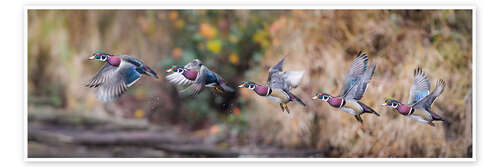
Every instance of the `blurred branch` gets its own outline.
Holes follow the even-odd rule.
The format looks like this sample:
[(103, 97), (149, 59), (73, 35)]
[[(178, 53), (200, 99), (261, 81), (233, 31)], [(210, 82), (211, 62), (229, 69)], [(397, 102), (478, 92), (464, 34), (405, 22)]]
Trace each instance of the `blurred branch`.
[[(132, 146), (160, 150), (166, 153), (171, 153), (190, 156), (211, 157), (303, 157), (318, 156), (323, 157), (327, 155), (334, 147), (329, 147), (323, 150), (303, 150), (299, 151), (293, 150), (285, 150), (277, 148), (265, 148), (266, 151), (246, 152), (219, 149), (215, 145), (206, 143), (200, 138), (190, 135), (182, 135), (171, 130), (164, 128), (158, 127), (154, 131), (150, 128), (140, 129), (130, 128), (142, 124), (133, 123), (133, 121), (111, 121), (104, 118), (100, 118), (73, 113), (63, 113), (53, 112), (49, 114), (45, 112), (30, 112), (30, 118), (28, 128), (28, 141), (48, 144), (48, 145), (68, 147), (68, 145), (99, 146)], [(44, 153), (29, 153), (43, 158)], [(91, 123), (93, 128), (89, 129)], [(103, 129), (98, 127), (109, 127)]]
[(156, 149), (188, 155), (199, 155), (209, 157), (309, 157), (313, 156), (318, 157), (326, 157), (329, 152), (334, 149), (333, 147), (329, 147), (323, 150), (303, 150), (299, 151), (291, 150), (284, 150), (274, 149), (270, 151), (254, 152), (244, 152), (218, 149), (213, 146), (201, 145), (161, 145), (155, 147)]
[(189, 138), (183, 137), (179, 135), (166, 132), (150, 131), (142, 132), (144, 131), (128, 131), (108, 132), (104, 132), (81, 130), (46, 130), (38, 128), (30, 127), (28, 131), (28, 140), (32, 140), (37, 141), (51, 143), (79, 144), (90, 145), (142, 145), (147, 146), (166, 143), (176, 144), (197, 143), (201, 142), (201, 140), (196, 138)]
[(117, 130), (142, 130), (146, 129), (150, 126), (146, 120), (135, 120), (119, 118), (114, 118), (103, 116), (98, 116), (87, 113), (75, 112), (60, 112), (47, 109), (49, 110), (31, 111), (28, 112), (28, 116), (29, 122), (42, 122), (43, 124), (57, 126), (64, 126), (62, 127), (75, 126), (84, 127), (90, 129), (95, 129), (104, 130), (108, 129)]
[(190, 137), (190, 138), (173, 134), (166, 132), (159, 133), (150, 131), (144, 132), (133, 131), (123, 132), (98, 132), (71, 130), (45, 130), (43, 129), (30, 127), (28, 131), (28, 141), (37, 141), (43, 143), (56, 144), (68, 144), (91, 145), (132, 145), (136, 146), (149, 147), (166, 152), (192, 156), (213, 157), (282, 157), (303, 157), (318, 156), (325, 157), (334, 147), (329, 147), (323, 150), (314, 150), (298, 151), (273, 149), (272, 151), (258, 152), (243, 152), (217, 149), (215, 146), (208, 144), (203, 144), (202, 140)]
[(174, 152), (179, 154), (190, 155), (199, 155), (209, 157), (237, 157), (241, 154), (240, 153), (227, 150), (219, 150), (213, 147), (204, 145), (162, 145), (158, 146), (155, 146), (154, 148), (168, 152)]

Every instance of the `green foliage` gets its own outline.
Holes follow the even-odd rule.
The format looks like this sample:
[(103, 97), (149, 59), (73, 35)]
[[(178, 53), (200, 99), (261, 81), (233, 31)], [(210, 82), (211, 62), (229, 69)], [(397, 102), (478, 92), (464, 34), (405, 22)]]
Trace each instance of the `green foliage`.
[[(168, 47), (172, 48), (172, 56), (166, 57), (161, 61), (164, 67), (174, 64), (178, 64), (183, 65), (195, 58), (202, 60), (210, 68), (221, 75), (228, 81), (230, 85), (234, 85), (243, 79), (244, 72), (249, 70), (250, 64), (257, 64), (269, 46), (270, 42), (269, 31), (266, 27), (275, 19), (275, 12), (267, 12), (229, 11), (200, 11), (182, 10), (180, 11), (169, 11), (170, 20), (172, 24), (169, 25), (170, 33), (173, 43)], [(204, 92), (199, 96), (192, 100), (187, 100), (186, 111), (195, 111), (197, 114), (190, 118), (190, 122), (194, 122), (210, 120), (205, 118), (215, 118), (215, 114), (222, 113), (217, 111), (223, 106), (239, 106), (234, 96), (222, 96), (209, 92)], [(226, 120), (231, 120), (227, 123), (233, 124), (237, 127), (246, 125), (241, 117), (230, 114), (226, 114), (231, 111), (221, 111), (225, 118), (227, 116)]]

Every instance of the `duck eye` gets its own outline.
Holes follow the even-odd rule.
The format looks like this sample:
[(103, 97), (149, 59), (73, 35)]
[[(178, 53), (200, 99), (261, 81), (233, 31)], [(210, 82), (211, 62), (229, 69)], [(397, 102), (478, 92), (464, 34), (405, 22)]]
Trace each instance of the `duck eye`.
[(249, 88), (249, 85), (247, 84), (244, 85), (245, 88)]

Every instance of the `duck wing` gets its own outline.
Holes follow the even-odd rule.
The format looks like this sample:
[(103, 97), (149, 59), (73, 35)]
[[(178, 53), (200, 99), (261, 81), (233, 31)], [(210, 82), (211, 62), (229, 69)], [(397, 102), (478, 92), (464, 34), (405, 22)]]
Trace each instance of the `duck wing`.
[(347, 99), (352, 99), (361, 100), (361, 99), (366, 91), (368, 85), (371, 80), (372, 76), (373, 76), (376, 65), (371, 65), (357, 81), (357, 84), (356, 84), (352, 86), (352, 90), (349, 91), (346, 96)]
[(419, 101), (428, 95), (429, 95), (430, 89), (430, 81), (428, 77), (422, 70), (419, 66), (418, 68), (414, 70), (414, 80), (412, 85), (410, 89), (410, 95), (409, 99), (408, 104), (411, 105)]
[(126, 92), (128, 87), (132, 86), (135, 82), (139, 80), (142, 74), (137, 71), (135, 65), (130, 63), (126, 61), (122, 61), (118, 67), (109, 64), (105, 64), (97, 74), (91, 79), (87, 85), (89, 87), (99, 87), (98, 91), (97, 96), (99, 100), (106, 101), (111, 101), (119, 97)]
[(338, 96), (344, 96), (347, 92), (350, 88), (351, 89), (365, 72), (367, 68), (368, 61), (368, 57), (366, 53), (361, 51), (360, 51), (357, 56), (354, 60), (347, 74), (344, 79), (343, 86)]
[(432, 91), (432, 93), (426, 96), (417, 102), (412, 105), (413, 108), (418, 109), (423, 109), (428, 112), (431, 112), (431, 107), (434, 102), (437, 98), (437, 97), (441, 95), (445, 88), (446, 84), (444, 80), (440, 79), (441, 80), (438, 80), (436, 84), (436, 88)]

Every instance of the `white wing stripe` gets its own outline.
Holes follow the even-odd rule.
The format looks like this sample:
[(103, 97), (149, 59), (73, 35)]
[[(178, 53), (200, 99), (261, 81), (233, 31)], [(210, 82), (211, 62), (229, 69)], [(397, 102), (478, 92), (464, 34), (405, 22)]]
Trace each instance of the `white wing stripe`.
[(174, 73), (172, 74), (167, 76), (166, 79), (172, 83), (179, 85), (183, 85), (195, 83), (193, 82), (195, 81), (191, 81), (184, 77), (182, 74), (178, 73)]

